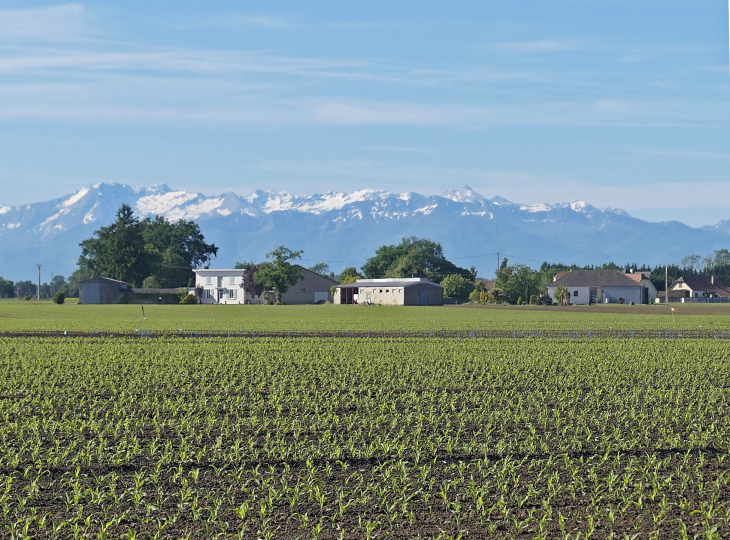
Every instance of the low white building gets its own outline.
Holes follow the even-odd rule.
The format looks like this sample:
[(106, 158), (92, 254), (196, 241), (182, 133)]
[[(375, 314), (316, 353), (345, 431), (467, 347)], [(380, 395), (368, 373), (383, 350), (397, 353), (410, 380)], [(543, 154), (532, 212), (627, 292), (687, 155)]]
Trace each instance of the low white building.
[(569, 303), (575, 305), (598, 303), (626, 303), (645, 304), (649, 302), (649, 289), (638, 280), (618, 270), (574, 270), (569, 272), (561, 272), (548, 286), (548, 293), (555, 302), (555, 292), (557, 288), (562, 286), (568, 290), (570, 296)]
[(443, 287), (439, 284), (430, 281), (426, 278), (389, 278), (385, 279), (359, 279), (353, 283), (336, 286), (334, 297), (334, 304), (394, 305), (443, 305)]

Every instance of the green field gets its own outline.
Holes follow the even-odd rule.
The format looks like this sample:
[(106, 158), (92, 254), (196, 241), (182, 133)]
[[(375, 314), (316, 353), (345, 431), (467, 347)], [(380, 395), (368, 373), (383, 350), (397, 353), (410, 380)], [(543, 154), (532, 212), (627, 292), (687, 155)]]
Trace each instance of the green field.
[(164, 339), (12, 339), (0, 339), (0, 538), (579, 538), (720, 538), (730, 536), (730, 354), (723, 340), (616, 340), (282, 339), (196, 340)]
[[(214, 306), (148, 306), (130, 305), (103, 306), (3, 301), (0, 306), (0, 383), (0, 539), (35, 538), (455, 539), (460, 538), (721, 538), (730, 536), (730, 352), (729, 340), (692, 338), (700, 328), (719, 338), (729, 337), (730, 305), (678, 305), (673, 316), (666, 306), (514, 307)], [(538, 339), (479, 338), (486, 329), (528, 338), (512, 330), (542, 331)], [(643, 331), (645, 339), (617, 339), (616, 329)], [(568, 332), (568, 337), (550, 337), (550, 329)], [(352, 332), (375, 332), (372, 337), (353, 337)], [(317, 332), (332, 332), (341, 337), (320, 337)], [(267, 337), (265, 332), (284, 332), (283, 337)]]
[(675, 305), (676, 312), (673, 316), (666, 306), (606, 306), (576, 307), (486, 306), (400, 307), (323, 305), (319, 306), (272, 306), (250, 305), (213, 306), (144, 305), (144, 320), (141, 305), (87, 305), (0, 301), (0, 332), (36, 331), (133, 332), (137, 330), (182, 332), (211, 330), (236, 332), (265, 331), (424, 331), (455, 330), (559, 330), (616, 329), (631, 330), (658, 329), (674, 331), (704, 329), (730, 330), (730, 304), (698, 305)]

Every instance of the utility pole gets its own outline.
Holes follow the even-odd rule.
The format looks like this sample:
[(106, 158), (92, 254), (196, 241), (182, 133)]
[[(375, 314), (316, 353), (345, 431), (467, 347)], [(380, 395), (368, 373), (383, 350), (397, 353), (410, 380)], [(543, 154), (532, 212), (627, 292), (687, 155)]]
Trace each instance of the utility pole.
[(37, 295), (37, 299), (40, 300), (41, 284), (41, 264), (37, 264), (38, 270), (38, 284)]
[(53, 271), (51, 271), (50, 291), (50, 296), (53, 297)]
[(668, 306), (669, 300), (668, 279), (668, 265), (665, 265), (665, 302)]
[(497, 278), (498, 276), (498, 272), (500, 268), (500, 259), (499, 252), (497, 252), (497, 265), (495, 273), (495, 277)]

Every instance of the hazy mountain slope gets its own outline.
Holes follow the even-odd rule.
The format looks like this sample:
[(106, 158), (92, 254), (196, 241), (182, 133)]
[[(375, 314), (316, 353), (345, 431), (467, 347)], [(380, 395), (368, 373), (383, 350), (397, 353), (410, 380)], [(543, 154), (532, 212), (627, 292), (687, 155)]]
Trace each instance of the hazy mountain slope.
[(364, 190), (348, 193), (334, 192), (310, 196), (259, 190), (246, 197), (228, 193), (213, 197), (172, 189), (165, 185), (137, 188), (119, 184), (97, 184), (55, 200), (14, 207), (0, 205), (0, 275), (11, 280), (34, 279), (37, 262), (47, 271), (65, 275), (72, 273), (80, 251), (78, 244), (101, 226), (109, 224), (122, 203), (129, 203), (140, 216), (160, 214), (170, 219), (188, 219), (197, 221), (206, 237), (221, 248), (213, 265), (227, 268), (239, 260), (260, 261), (270, 249), (282, 244), (305, 252), (303, 264), (325, 261), (336, 271), (348, 266), (360, 266), (381, 244), (398, 242), (403, 236), (424, 237), (441, 242), (447, 256), (462, 266), (476, 266), (481, 275), (490, 276), (496, 264), (496, 252), (536, 267), (542, 260), (599, 264), (606, 261), (648, 263), (675, 262), (690, 253), (706, 254), (730, 245), (730, 221), (699, 229), (676, 222), (653, 223), (633, 218), (624, 211), (611, 208), (599, 209), (580, 201), (550, 205), (522, 205), (499, 198), (487, 199), (467, 187), (437, 196)]

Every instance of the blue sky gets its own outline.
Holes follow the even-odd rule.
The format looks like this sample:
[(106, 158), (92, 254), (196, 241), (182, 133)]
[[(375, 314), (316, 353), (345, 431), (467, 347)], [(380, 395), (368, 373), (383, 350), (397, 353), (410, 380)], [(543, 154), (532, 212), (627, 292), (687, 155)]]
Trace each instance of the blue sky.
[(676, 219), (697, 226), (730, 218), (730, 80), (728, 56), (728, 4), (723, 0), (557, 0), (482, 2), (197, 2), (137, 1), (60, 4), (0, 1), (0, 203), (19, 204), (49, 199), (97, 182), (122, 182), (134, 185), (163, 184), (210, 194), (275, 189), (304, 193), (370, 188), (431, 194), (468, 185), (489, 198), (500, 195), (519, 203), (556, 202), (580, 199), (599, 207), (616, 206), (649, 221)]

